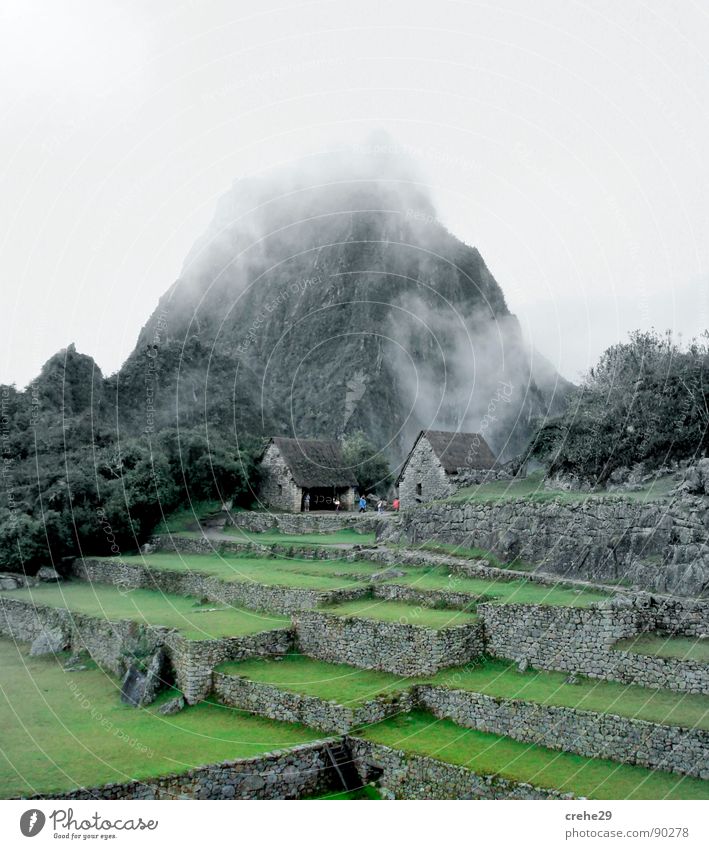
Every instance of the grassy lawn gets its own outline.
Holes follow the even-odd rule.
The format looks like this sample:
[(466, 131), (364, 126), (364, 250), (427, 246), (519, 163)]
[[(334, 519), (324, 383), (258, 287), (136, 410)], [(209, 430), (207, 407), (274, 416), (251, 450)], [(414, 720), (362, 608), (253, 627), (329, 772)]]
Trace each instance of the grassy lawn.
[(514, 699), (620, 715), (657, 723), (709, 729), (709, 696), (684, 694), (668, 690), (657, 690), (613, 682), (599, 681), (580, 677), (577, 684), (565, 684), (566, 674), (531, 670), (520, 674), (514, 664), (499, 660), (486, 659), (482, 665), (441, 670), (430, 682), (451, 688), (468, 690), (506, 699)]
[(463, 488), (445, 500), (451, 502), (485, 503), (511, 500), (521, 498), (534, 501), (559, 501), (563, 503), (576, 503), (587, 499), (610, 498), (643, 502), (666, 498), (671, 490), (679, 483), (670, 476), (662, 477), (636, 491), (616, 491), (610, 492), (603, 490), (587, 492), (545, 489), (543, 479), (543, 473), (536, 472), (523, 479), (511, 481), (497, 481)]
[(0, 640), (0, 797), (56, 792), (77, 787), (152, 777), (229, 759), (257, 756), (265, 752), (302, 744), (323, 734), (294, 724), (275, 722), (205, 702), (168, 717), (156, 714), (157, 706), (173, 694), (167, 693), (147, 709), (136, 709), (119, 703), (118, 682), (87, 662), (88, 670), (72, 672), (63, 670), (56, 658), (32, 658), (7, 640)]
[(453, 610), (428, 608), (404, 603), (367, 598), (321, 608), (322, 612), (330, 613), (340, 616), (357, 617), (418, 626), (435, 629), (439, 629), (462, 625), (471, 624), (477, 620), (477, 616), (469, 612)]
[(81, 582), (67, 582), (60, 584), (44, 584), (32, 589), (23, 589), (0, 592), (0, 597), (12, 598), (69, 610), (112, 621), (127, 619), (149, 624), (176, 628), (189, 639), (207, 639), (251, 634), (271, 629), (288, 627), (291, 621), (284, 617), (267, 615), (248, 610), (209, 603), (202, 605), (197, 599), (150, 590), (140, 589), (126, 591), (110, 585)]
[(709, 640), (687, 637), (670, 637), (655, 633), (645, 633), (629, 639), (623, 640), (615, 644), (614, 649), (660, 657), (675, 658), (709, 664)]
[(370, 564), (357, 564), (340, 561), (319, 561), (258, 557), (226, 557), (216, 554), (198, 554), (156, 553), (155, 554), (127, 556), (121, 558), (122, 562), (157, 569), (179, 572), (197, 572), (229, 582), (251, 582), (263, 584), (320, 590), (330, 590), (357, 585), (358, 580), (355, 576), (360, 573), (364, 578), (378, 569)]
[(521, 579), (509, 580), (466, 577), (458, 574), (449, 574), (446, 569), (436, 568), (429, 570), (417, 570), (399, 578), (393, 578), (388, 583), (410, 586), (422, 590), (443, 590), (468, 593), (479, 598), (483, 596), (505, 603), (555, 605), (559, 606), (582, 607), (610, 598), (608, 594), (593, 590), (567, 588), (563, 586), (548, 586)]
[(411, 680), (385, 672), (366, 670), (342, 664), (328, 663), (297, 654), (288, 654), (281, 661), (256, 658), (238, 662), (227, 662), (220, 665), (218, 671), (247, 678), (254, 681), (273, 685), (281, 689), (313, 696), (350, 707), (369, 701), (381, 695), (393, 694), (409, 688), (412, 684)]
[(368, 545), (375, 544), (376, 536), (374, 532), (360, 533), (354, 529), (347, 528), (332, 532), (315, 532), (303, 534), (285, 534), (276, 529), (260, 533), (247, 531), (240, 528), (230, 527), (225, 530), (237, 541), (241, 540), (265, 545)]
[(390, 718), (359, 733), (361, 737), (404, 751), (426, 755), (448, 762), (465, 766), (481, 774), (493, 774), (542, 787), (558, 789), (595, 799), (709, 799), (709, 782), (599, 759), (592, 759), (522, 743), (511, 739), (460, 727), (449, 720), (437, 720), (431, 715), (419, 712)]

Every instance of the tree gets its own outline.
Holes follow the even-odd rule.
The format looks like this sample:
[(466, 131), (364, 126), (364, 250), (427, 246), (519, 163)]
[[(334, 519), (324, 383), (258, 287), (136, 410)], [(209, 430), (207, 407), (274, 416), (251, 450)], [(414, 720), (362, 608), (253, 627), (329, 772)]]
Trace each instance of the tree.
[(618, 469), (643, 464), (649, 472), (670, 462), (706, 455), (709, 449), (709, 351), (706, 334), (701, 342), (693, 342), (684, 349), (668, 334), (662, 336), (654, 332), (634, 332), (627, 342), (610, 347), (569, 400), (565, 412), (558, 418), (543, 424), (536, 432), (530, 453), (547, 462), (551, 473), (572, 474), (601, 486)]
[(363, 431), (357, 431), (344, 438), (343, 445), (343, 457), (348, 468), (354, 471), (360, 493), (365, 494), (376, 492), (382, 494), (392, 486), (392, 476), (387, 462), (381, 453), (376, 450)]

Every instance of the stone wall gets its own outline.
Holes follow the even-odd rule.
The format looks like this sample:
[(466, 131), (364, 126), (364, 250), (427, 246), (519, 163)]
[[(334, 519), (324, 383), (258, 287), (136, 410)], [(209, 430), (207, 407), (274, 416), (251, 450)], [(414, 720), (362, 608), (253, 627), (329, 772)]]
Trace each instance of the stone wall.
[(707, 779), (709, 775), (709, 731), (658, 724), (621, 716), (515, 700), (504, 700), (478, 693), (419, 684), (415, 689), (418, 704), (438, 718), (447, 718), (462, 726), (513, 738), (520, 741), (595, 758), (600, 758)]
[(394, 601), (400, 601), (425, 607), (441, 607), (464, 610), (469, 608), (475, 603), (474, 599), (485, 597), (474, 597), (470, 594), (444, 590), (419, 590), (414, 586), (391, 584), (374, 584), (373, 591), (374, 597)]
[(350, 741), (354, 763), (363, 781), (368, 781), (376, 775), (384, 794), (396, 799), (416, 800), (437, 799), (457, 800), (468, 799), (506, 799), (529, 800), (552, 799), (574, 799), (574, 795), (511, 780), (495, 775), (480, 775), (467, 768), (443, 762), (427, 756), (412, 754), (353, 736)]
[(45, 605), (36, 605), (29, 601), (1, 597), (0, 602), (0, 634), (22, 642), (33, 642), (41, 633), (58, 628), (65, 636), (65, 648), (78, 652), (85, 651), (103, 668), (118, 676), (122, 676), (135, 656), (143, 658), (164, 645), (173, 670), (177, 687), (182, 691), (187, 702), (193, 704), (205, 698), (212, 689), (212, 671), (215, 666), (227, 660), (239, 661), (250, 657), (284, 654), (293, 648), (294, 635), (291, 629), (277, 629), (255, 634), (211, 640), (189, 640), (174, 630), (126, 620), (115, 622)]
[(87, 559), (74, 561), (73, 573), (82, 579), (93, 582), (113, 584), (125, 588), (147, 588), (187, 596), (284, 615), (325, 604), (355, 599), (366, 595), (371, 591), (365, 586), (326, 591), (258, 584), (253, 581), (227, 581), (195, 571), (175, 571), (163, 569), (151, 569), (138, 563), (128, 563), (119, 559)]
[(113, 622), (103, 619), (45, 605), (36, 605), (30, 601), (1, 597), (0, 602), (0, 634), (16, 641), (32, 643), (38, 636), (51, 630), (60, 631), (64, 637), (64, 648), (77, 652), (85, 651), (104, 669), (118, 676), (123, 676), (133, 657), (144, 657), (151, 654), (167, 640), (171, 632), (167, 629), (126, 620)]
[(326, 661), (385, 671), (404, 676), (424, 676), (433, 674), (442, 668), (463, 664), (484, 653), (483, 630), (479, 622), (436, 630), (414, 625), (343, 616), (316, 611), (304, 611), (293, 616), (298, 649), (304, 654)]
[(310, 727), (318, 728), (328, 733), (346, 734), (354, 727), (376, 723), (396, 713), (411, 711), (414, 700), (409, 692), (396, 693), (390, 697), (377, 697), (355, 707), (349, 707), (312, 696), (286, 690), (267, 684), (230, 674), (214, 672), (214, 695), (223, 704), (276, 720), (301, 723)]
[(369, 533), (376, 529), (389, 518), (372, 512), (363, 514), (341, 513), (272, 513), (264, 511), (241, 511), (230, 514), (229, 525), (256, 533), (277, 529), (286, 534), (301, 534), (319, 532), (327, 533), (349, 528), (362, 533)]
[(276, 444), (270, 443), (261, 462), (261, 478), (258, 489), (258, 499), (262, 505), (288, 511), (300, 512), (302, 505), (302, 489), (296, 483)]
[(450, 480), (426, 437), (422, 436), (412, 451), (399, 482), (399, 497), (402, 508), (407, 508), (436, 499), (444, 498), (454, 493), (457, 487)]
[(37, 795), (31, 799), (120, 800), (233, 799), (241, 800), (294, 799), (326, 793), (337, 786), (337, 780), (325, 749), (326, 740), (284, 749), (255, 758), (236, 760), (198, 767), (180, 774), (172, 774), (144, 780), (109, 784), (92, 788), (80, 788), (63, 794)]
[(294, 640), (293, 632), (288, 629), (278, 629), (250, 635), (210, 640), (189, 640), (173, 632), (166, 641), (167, 651), (175, 674), (176, 684), (183, 694), (188, 704), (194, 704), (206, 698), (212, 692), (214, 667), (225, 661), (237, 661), (257, 656), (271, 656), (284, 654), (292, 649)]
[(620, 496), (613, 497), (579, 496), (578, 500), (537, 501), (530, 499), (513, 499), (489, 503), (434, 503), (402, 512), (397, 522), (390, 522), (379, 530), (381, 539), (392, 542), (421, 543), (431, 541), (459, 544), (488, 551), (505, 562), (518, 558), (555, 574), (598, 581), (626, 581), (640, 588), (679, 595), (696, 596), (709, 592), (709, 498), (686, 496), (669, 504), (658, 502), (645, 503)]
[(709, 694), (709, 665), (671, 658), (655, 657), (613, 650), (613, 646), (617, 641), (654, 629), (657, 621), (652, 603), (643, 605), (639, 600), (634, 603), (615, 602), (583, 608), (568, 608), (552, 606), (484, 603), (476, 609), (484, 624), (486, 649), (488, 653), (541, 669), (575, 672), (596, 678), (693, 693)]
[(240, 541), (236, 534), (233, 541), (217, 538), (172, 536), (162, 534), (150, 538), (146, 547), (141, 550), (146, 554), (158, 551), (191, 554), (248, 555), (254, 557), (281, 556), (293, 558), (317, 560), (340, 559), (343, 553), (341, 549), (334, 546), (304, 546), (285, 544), (261, 544), (250, 541)]

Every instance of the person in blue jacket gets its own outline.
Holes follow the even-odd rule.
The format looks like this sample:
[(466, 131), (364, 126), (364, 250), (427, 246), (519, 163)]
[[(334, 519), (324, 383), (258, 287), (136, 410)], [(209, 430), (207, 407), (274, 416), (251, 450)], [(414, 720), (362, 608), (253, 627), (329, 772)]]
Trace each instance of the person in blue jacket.
[(359, 500), (359, 512), (362, 513), (366, 512), (367, 503), (366, 499), (364, 495), (362, 495)]

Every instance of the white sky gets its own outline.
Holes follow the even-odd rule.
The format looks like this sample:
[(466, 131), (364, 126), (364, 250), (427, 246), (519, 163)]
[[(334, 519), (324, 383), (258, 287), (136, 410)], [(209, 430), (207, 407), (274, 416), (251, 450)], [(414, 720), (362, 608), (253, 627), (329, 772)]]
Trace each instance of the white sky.
[(603, 349), (636, 327), (672, 328), (690, 338), (709, 325), (709, 72), (709, 9), (694, 0), (492, 0), (485, 2), (434, 0), (323, 0), (314, 3), (279, 0), (164, 2), (160, 0), (3, 0), (0, 15), (0, 316), (0, 381), (26, 385), (49, 356), (72, 341), (108, 374), (119, 368), (160, 296), (177, 277), (188, 250), (211, 218), (216, 198), (239, 176), (255, 173), (345, 141), (360, 142), (379, 126), (412, 151), (429, 179), (442, 221), (458, 236), (478, 247), (531, 340), (568, 378), (577, 379)]

